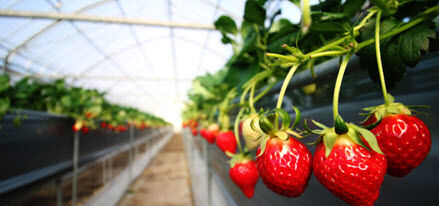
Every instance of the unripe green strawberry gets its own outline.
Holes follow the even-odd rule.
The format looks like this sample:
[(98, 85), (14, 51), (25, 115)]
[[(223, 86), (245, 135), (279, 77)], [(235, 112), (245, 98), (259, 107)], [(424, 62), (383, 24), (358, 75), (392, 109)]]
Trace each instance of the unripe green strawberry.
[(254, 115), (251, 115), (243, 121), (242, 126), (242, 134), (245, 141), (246, 145), (249, 150), (252, 150), (258, 147), (260, 143), (261, 138), (264, 133), (263, 132), (260, 128), (259, 125), (259, 116), (256, 114), (252, 114)]

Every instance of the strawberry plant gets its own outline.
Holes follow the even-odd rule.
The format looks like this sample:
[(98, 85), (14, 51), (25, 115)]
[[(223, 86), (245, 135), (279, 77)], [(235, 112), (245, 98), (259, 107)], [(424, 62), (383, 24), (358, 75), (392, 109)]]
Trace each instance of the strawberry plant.
[[(304, 192), (312, 169), (318, 181), (332, 193), (351, 205), (373, 205), (379, 196), (379, 191), (386, 172), (392, 176), (403, 177), (422, 163), (431, 149), (431, 138), (428, 128), (415, 114), (414, 107), (395, 102), (386, 89), (393, 88), (404, 77), (407, 67), (415, 67), (422, 55), (430, 50), (430, 40), (436, 36), (434, 20), (439, 13), (438, 1), (394, 0), (389, 1), (381, 0), (327, 0), (311, 6), (309, 0), (289, 0), (303, 11), (300, 23), (296, 24), (276, 17), (282, 11), (275, 11), (267, 14), (266, 8), (270, 1), (260, 0), (246, 0), (242, 24), (237, 24), (229, 16), (220, 16), (214, 24), (221, 35), (223, 44), (230, 44), (234, 52), (221, 71), (195, 78), (183, 115), (184, 120), (195, 119), (203, 124), (219, 123), (222, 130), (231, 136), (230, 121), (234, 121), (234, 135), (238, 151), (235, 155), (233, 147), (226, 155), (232, 158), (231, 171), (241, 162), (251, 162), (250, 151), (257, 149), (256, 167), (265, 185), (274, 192), (289, 197), (298, 197)], [(320, 129), (310, 130), (305, 122), (302, 130), (294, 128), (300, 120), (300, 111), (294, 107), (296, 119), (290, 128), (291, 118), (282, 106), (284, 95), (291, 80), (296, 73), (309, 72), (315, 77), (314, 66), (333, 58), (340, 58), (340, 66), (334, 87), (332, 116), (334, 121), (332, 128), (313, 121)], [(380, 84), (385, 104), (366, 108), (367, 117), (362, 126), (346, 122), (339, 114), (338, 106), (343, 77), (350, 59), (354, 54), (358, 56), (362, 67), (367, 68), (371, 80)], [(256, 108), (256, 104), (273, 86), (283, 79), (275, 108)], [(317, 147), (314, 157), (299, 139), (312, 134), (320, 135), (314, 143)], [(310, 94), (319, 89), (314, 83), (303, 88), (304, 94)], [(250, 197), (251, 192), (246, 193), (241, 183), (230, 173), (232, 180)], [(240, 134), (246, 144), (241, 145)], [(224, 139), (217, 137), (221, 145)], [(230, 114), (236, 114), (235, 118), (231, 118)], [(241, 98), (232, 100), (236, 95)], [(219, 146), (224, 152), (226, 147)]]

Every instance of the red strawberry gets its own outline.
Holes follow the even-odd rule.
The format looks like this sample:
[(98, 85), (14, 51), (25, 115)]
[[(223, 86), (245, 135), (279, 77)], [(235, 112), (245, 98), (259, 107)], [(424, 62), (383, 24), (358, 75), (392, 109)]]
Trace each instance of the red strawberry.
[(325, 155), (326, 149), (323, 142), (318, 145), (314, 155), (313, 166), (313, 172), (318, 181), (328, 189), (332, 193), (350, 205), (373, 205), (379, 195), (379, 190), (384, 179), (387, 163), (384, 155), (365, 148), (355, 143), (349, 138), (347, 134), (342, 135), (338, 135), (328, 156)]
[(393, 103), (394, 99), (390, 95), (390, 103), (382, 105), (366, 108), (364, 110), (369, 111), (369, 116), (364, 124), (366, 126), (375, 126), (371, 131), (376, 137), (380, 148), (386, 156), (388, 165), (387, 172), (390, 175), (396, 177), (402, 177), (406, 175), (420, 164), (427, 156), (431, 148), (431, 135), (426, 125), (419, 119), (411, 115), (412, 110), (400, 103)]
[(89, 128), (85, 126), (83, 127), (82, 127), (81, 131), (85, 134), (87, 134), (89, 132)]
[(86, 112), (85, 116), (87, 117), (85, 118), (90, 118), (94, 115), (90, 112)]
[(206, 141), (207, 141), (211, 144), (213, 144), (215, 142), (215, 138), (216, 136), (213, 132), (209, 130), (201, 129), (200, 131), (200, 135), (206, 139)]
[(106, 128), (107, 127), (107, 123), (105, 122), (101, 122), (101, 128)]
[(219, 148), (225, 153), (227, 151), (231, 153), (235, 154), (237, 146), (237, 144), (234, 133), (231, 131), (226, 131), (224, 132), (220, 132), (217, 137), (216, 139), (216, 143)]
[[(262, 155), (257, 158), (257, 166), (259, 174), (265, 185), (271, 190), (281, 195), (288, 197), (298, 197), (304, 192), (311, 174), (312, 164), (311, 165), (312, 156), (309, 150), (299, 141), (291, 137), (285, 140), (271, 137), (266, 142), (265, 150)], [(260, 154), (262, 148), (259, 148), (257, 154)]]
[(397, 177), (402, 177), (406, 175), (420, 164), (427, 156), (431, 148), (431, 136), (427, 127), (423, 122), (423, 121), (416, 117), (403, 114), (386, 115), (377, 126), (370, 131), (375, 134), (380, 148), (386, 156), (388, 163), (387, 173), (392, 176)]
[(197, 136), (197, 129), (196, 128), (192, 128), (192, 134), (193, 136)]
[(82, 121), (77, 121), (79, 122), (74, 122), (76, 123), (72, 126), (72, 130), (75, 132), (77, 132), (81, 130), (81, 129), (84, 125)]
[(254, 194), (254, 189), (259, 177), (257, 171), (255, 162), (249, 158), (238, 158), (237, 160), (233, 161), (237, 156), (239, 157), (240, 155), (237, 155), (233, 157), (231, 163), (231, 167), (229, 170), (229, 175), (232, 180), (242, 191), (246, 197), (251, 198)]

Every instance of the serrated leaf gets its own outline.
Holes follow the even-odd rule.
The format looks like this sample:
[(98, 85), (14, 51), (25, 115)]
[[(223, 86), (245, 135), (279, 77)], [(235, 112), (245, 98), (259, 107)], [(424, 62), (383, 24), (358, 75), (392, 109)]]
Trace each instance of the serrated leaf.
[(359, 132), (364, 139), (369, 145), (371, 149), (378, 153), (383, 154), (383, 153), (379, 147), (377, 140), (375, 136), (372, 132), (368, 130), (357, 126), (353, 124), (351, 124), (352, 128), (356, 129), (354, 130), (358, 132)]
[(231, 17), (222, 15), (224, 16), (220, 16), (214, 23), (216, 29), (223, 33), (229, 33), (235, 35), (237, 34), (237, 27), (235, 22)]
[[(434, 38), (435, 34), (434, 30), (430, 29), (429, 23), (423, 23), (412, 28), (398, 35), (391, 38), (384, 39), (380, 41), (381, 55), (384, 73), (386, 84), (389, 88), (393, 88), (397, 82), (401, 80), (406, 72), (406, 66), (413, 67), (419, 62), (421, 55), (421, 51), (427, 51), (429, 44), (429, 38)], [(360, 60), (360, 64), (368, 69), (369, 74), (372, 80), (379, 83), (379, 77), (376, 60), (375, 46), (372, 44), (363, 48), (359, 52)], [(372, 19), (361, 29), (359, 39), (363, 41), (374, 38), (375, 19)], [(380, 27), (380, 34), (384, 34), (394, 30), (402, 26), (398, 21), (392, 19), (382, 20)]]
[(246, 21), (257, 24), (261, 26), (264, 26), (264, 24), (266, 17), (266, 11), (264, 7), (263, 9), (263, 6), (255, 0), (247, 0), (245, 5), (244, 18)]

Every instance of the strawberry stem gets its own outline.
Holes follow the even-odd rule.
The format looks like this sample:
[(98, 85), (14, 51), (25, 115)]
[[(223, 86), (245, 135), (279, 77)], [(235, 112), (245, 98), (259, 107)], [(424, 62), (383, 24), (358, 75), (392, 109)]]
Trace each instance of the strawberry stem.
[(339, 114), (338, 111), (338, 106), (339, 96), (342, 80), (348, 63), (350, 58), (353, 54), (355, 52), (351, 51), (345, 56), (345, 57), (342, 62), (340, 67), (336, 81), (333, 97), (333, 108), (334, 122)]
[(255, 88), (256, 84), (253, 84), (251, 87), (250, 91), (249, 102), (250, 107), (251, 111), (251, 113), (256, 113), (256, 111), (254, 107), (254, 96)]
[(389, 105), (389, 100), (387, 91), (386, 87), (384, 74), (382, 64), (380, 49), (380, 22), (382, 11), (380, 11), (382, 10), (378, 11), (376, 19), (375, 32), (375, 45), (377, 62), (380, 80), (382, 91), (385, 103), (385, 105)]
[(234, 124), (234, 133), (238, 148), (241, 154), (243, 152), (240, 140), (239, 131), (238, 132), (239, 128), (240, 120), (244, 110), (244, 107), (242, 107), (239, 111), (237, 116), (236, 117)]
[(293, 75), (297, 69), (299, 65), (293, 65), (289, 71), (286, 77), (285, 78), (280, 91), (276, 107), (280, 109), (282, 104), (283, 98), (285, 94), (288, 84), (290, 81)]

